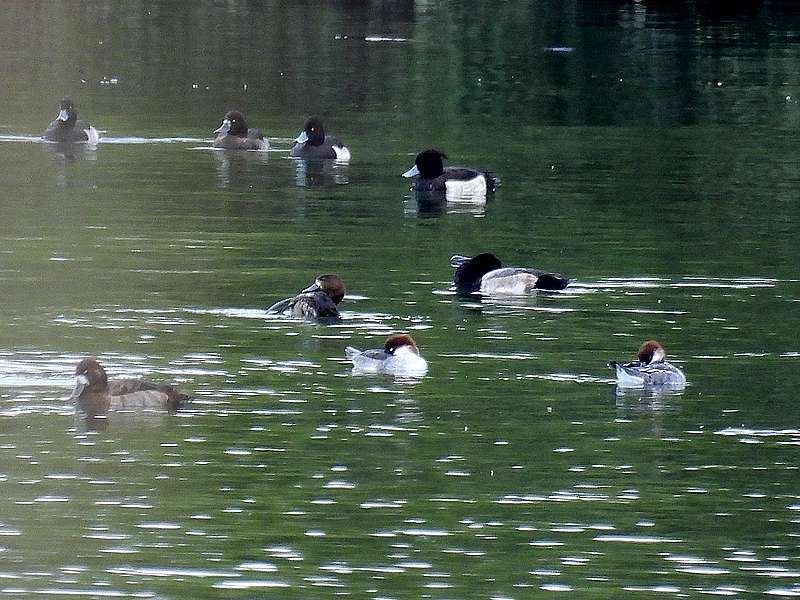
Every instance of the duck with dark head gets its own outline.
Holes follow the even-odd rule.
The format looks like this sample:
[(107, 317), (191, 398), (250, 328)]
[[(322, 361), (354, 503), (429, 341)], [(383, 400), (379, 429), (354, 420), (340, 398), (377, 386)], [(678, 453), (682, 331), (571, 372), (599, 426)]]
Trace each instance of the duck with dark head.
[(270, 146), (268, 140), (259, 129), (253, 128), (249, 128), (244, 116), (240, 111), (230, 111), (225, 114), (221, 125), (213, 133), (217, 134), (211, 146), (215, 148), (253, 150), (268, 150)]
[(349, 150), (335, 137), (326, 135), (322, 120), (318, 117), (310, 117), (305, 123), (302, 131), (295, 140), (295, 144), (290, 151), (289, 156), (308, 160), (325, 159), (333, 159), (341, 161), (349, 161), (351, 156)]
[(45, 141), (64, 143), (87, 142), (95, 145), (99, 140), (99, 134), (95, 128), (89, 123), (78, 119), (78, 113), (74, 103), (71, 99), (67, 97), (62, 100), (59, 105), (59, 112), (57, 116), (48, 126), (42, 136)]
[(76, 384), (70, 399), (75, 401), (82, 412), (91, 417), (105, 414), (110, 411), (147, 411), (158, 410), (172, 413), (183, 407), (190, 401), (190, 396), (171, 385), (155, 383), (142, 379), (122, 379), (109, 381), (105, 370), (95, 357), (82, 359), (75, 370)]

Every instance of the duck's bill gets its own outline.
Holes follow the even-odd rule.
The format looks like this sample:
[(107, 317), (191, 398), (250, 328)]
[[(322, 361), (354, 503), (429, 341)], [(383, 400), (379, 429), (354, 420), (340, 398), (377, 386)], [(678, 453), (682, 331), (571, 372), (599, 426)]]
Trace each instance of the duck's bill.
[(57, 120), (61, 121), (66, 122), (69, 120), (69, 115), (67, 110), (65, 109), (61, 109), (57, 117)]
[(82, 374), (77, 376), (76, 380), (76, 384), (68, 400), (74, 400), (78, 398), (81, 394), (84, 389), (89, 385), (89, 381), (85, 375)]
[(305, 143), (307, 142), (309, 138), (306, 132), (307, 131), (302, 131), (295, 140), (295, 142), (300, 143)]
[(469, 257), (461, 255), (455, 255), (450, 258), (450, 263), (451, 267), (456, 268), (468, 262), (472, 259)]
[(213, 133), (218, 134), (227, 134), (230, 129), (231, 124), (229, 120), (225, 119), (220, 126), (220, 127), (213, 131)]
[(302, 293), (316, 292), (322, 290), (319, 284), (316, 280), (314, 283), (303, 290), (302, 289)]
[(420, 174), (417, 166), (415, 164), (414, 166), (402, 174), (402, 177), (409, 178), (417, 176)]

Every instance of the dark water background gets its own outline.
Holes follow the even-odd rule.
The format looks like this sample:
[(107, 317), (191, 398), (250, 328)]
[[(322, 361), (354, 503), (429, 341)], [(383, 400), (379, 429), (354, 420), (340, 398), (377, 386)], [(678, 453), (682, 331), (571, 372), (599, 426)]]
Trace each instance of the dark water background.
[[(800, 596), (800, 522), (798, 370), (800, 123), (800, 10), (791, 2), (486, 2), (18, 2), (4, 2), (0, 26), (0, 388), (0, 597), (265, 598), (439, 598)], [(179, 382), (197, 397), (191, 410), (174, 417), (114, 415), (100, 432), (86, 429), (67, 400), (78, 358), (97, 354), (113, 376), (141, 375)], [(449, 255), (489, 250), (508, 263), (555, 269), (578, 279), (567, 293), (516, 300), (462, 301), (451, 294)], [(487, 207), (421, 210), (400, 176), (419, 149), (442, 147), (454, 162), (489, 168), (503, 180)], [(691, 382), (680, 395), (617, 394), (604, 363), (630, 357), (647, 338), (659, 338)], [(343, 358), (343, 346), (374, 347), (394, 331), (412, 331), (431, 368), (419, 382), (353, 376)], [(342, 274), (350, 292), (340, 325), (326, 326), (269, 318), (264, 308), (330, 270)], [(349, 165), (302, 165), (285, 154), (308, 114), (321, 114), (354, 155)], [(97, 148), (66, 151), (36, 141), (67, 93), (104, 136)], [(237, 107), (273, 140), (270, 153), (219, 153), (205, 149), (224, 112)]]

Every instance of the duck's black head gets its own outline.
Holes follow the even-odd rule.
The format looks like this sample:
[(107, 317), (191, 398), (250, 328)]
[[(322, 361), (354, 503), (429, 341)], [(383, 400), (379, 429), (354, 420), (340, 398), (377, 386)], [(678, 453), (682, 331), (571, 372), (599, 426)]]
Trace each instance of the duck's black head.
[(243, 114), (238, 111), (230, 111), (225, 114), (221, 126), (213, 132), (222, 135), (228, 134), (240, 137), (246, 137), (248, 133), (248, 126)]
[(317, 146), (323, 144), (325, 137), (325, 132), (322, 120), (318, 117), (310, 117), (305, 122), (303, 130), (307, 137), (306, 144), (312, 146)]
[(78, 113), (73, 101), (70, 97), (66, 97), (59, 103), (59, 113), (56, 119), (61, 122), (66, 126), (70, 127), (74, 125), (77, 120)]
[(502, 268), (502, 263), (497, 257), (490, 253), (481, 253), (467, 260), (457, 260), (464, 257), (452, 257), (451, 262), (456, 268), (454, 276), (454, 283), (459, 294), (470, 294), (479, 290), (481, 285), (481, 278), (486, 274), (497, 269)]
[(447, 159), (446, 154), (438, 150), (432, 149), (428, 149), (419, 153), (415, 159), (415, 164), (421, 178), (426, 179), (433, 179), (440, 176), (444, 173), (443, 159)]

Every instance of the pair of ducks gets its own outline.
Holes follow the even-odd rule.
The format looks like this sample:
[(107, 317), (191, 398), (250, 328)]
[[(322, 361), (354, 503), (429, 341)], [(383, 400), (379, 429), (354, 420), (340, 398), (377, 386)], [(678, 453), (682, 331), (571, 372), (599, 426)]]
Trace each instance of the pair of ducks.
[[(310, 117), (305, 123), (302, 130), (295, 140), (295, 144), (288, 153), (291, 157), (316, 160), (325, 159), (332, 159), (346, 161), (350, 160), (350, 151), (336, 138), (326, 134), (322, 120), (318, 117)], [(259, 129), (249, 127), (243, 114), (239, 111), (229, 111), (223, 118), (222, 124), (214, 132), (216, 136), (212, 143), (212, 147), (226, 149), (259, 150), (268, 150), (270, 146), (269, 141)]]
[[(103, 415), (112, 407), (116, 410), (157, 409), (174, 412), (190, 401), (188, 395), (169, 385), (152, 383), (142, 379), (124, 379), (110, 383), (103, 368), (94, 357), (81, 360), (76, 370), (76, 386), (70, 398), (76, 401), (83, 412), (90, 416)], [(530, 268), (506, 267), (492, 254), (482, 253), (474, 257), (454, 256), (450, 264), (455, 267), (454, 283), (459, 294), (522, 294), (540, 290), (561, 290), (574, 280), (565, 278), (558, 274)], [(412, 376), (423, 376), (429, 368), (412, 337), (406, 333), (388, 336), (382, 348), (363, 351), (347, 346), (344, 354), (353, 363), (355, 372)], [(680, 369), (666, 361), (666, 353), (658, 341), (648, 340), (639, 347), (638, 360), (623, 364), (611, 360), (607, 365), (615, 371), (618, 386), (625, 388), (655, 387), (660, 388), (679, 388), (685, 385), (686, 378)], [(347, 292), (341, 278), (334, 274), (318, 276), (313, 284), (296, 295), (273, 304), (267, 312), (305, 319), (340, 319), (338, 307)]]

